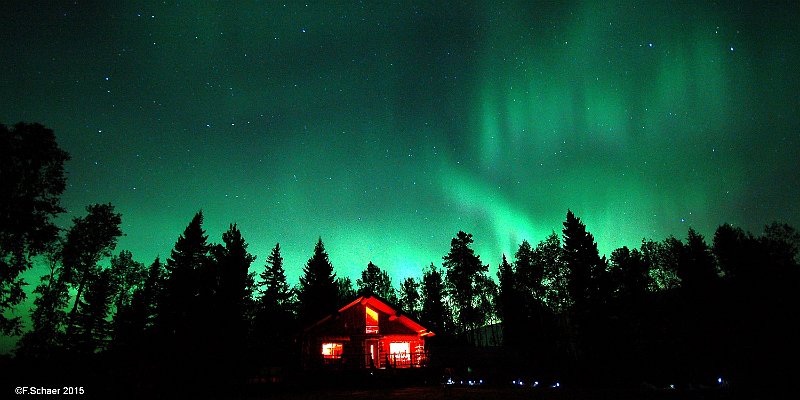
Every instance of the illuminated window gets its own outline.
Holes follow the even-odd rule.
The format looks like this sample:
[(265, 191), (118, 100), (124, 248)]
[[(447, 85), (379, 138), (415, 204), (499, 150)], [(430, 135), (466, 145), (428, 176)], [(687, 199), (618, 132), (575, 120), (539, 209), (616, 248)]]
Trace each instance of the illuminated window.
[(369, 307), (366, 307), (366, 334), (378, 334), (378, 313), (374, 310)]
[(340, 343), (322, 343), (322, 352), (323, 358), (342, 358), (343, 345)]
[(407, 361), (410, 357), (410, 342), (391, 342), (389, 345), (389, 351), (395, 360), (402, 360)]

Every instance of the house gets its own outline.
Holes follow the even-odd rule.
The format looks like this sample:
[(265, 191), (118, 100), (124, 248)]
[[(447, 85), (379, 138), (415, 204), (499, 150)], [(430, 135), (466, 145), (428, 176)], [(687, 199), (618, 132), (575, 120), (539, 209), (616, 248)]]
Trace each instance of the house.
[(320, 320), (304, 330), (302, 339), (304, 367), (309, 369), (322, 368), (349, 369), (372, 368), (408, 368), (424, 366), (428, 360), (425, 348), (425, 339), (434, 336), (433, 333), (383, 299), (371, 294), (367, 294), (357, 298), (334, 313)]

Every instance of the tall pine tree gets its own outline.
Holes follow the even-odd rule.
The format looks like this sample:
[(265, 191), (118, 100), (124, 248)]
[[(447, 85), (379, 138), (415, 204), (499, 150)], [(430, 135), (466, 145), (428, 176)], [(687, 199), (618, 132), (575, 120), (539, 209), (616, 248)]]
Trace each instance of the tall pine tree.
[(452, 315), (446, 295), (446, 291), (442, 272), (432, 262), (429, 267), (424, 270), (421, 287), (421, 295), (422, 307), (420, 313), (422, 322), (438, 335), (442, 337), (452, 334)]
[(211, 266), (210, 251), (211, 247), (207, 242), (207, 236), (202, 228), (203, 212), (198, 211), (178, 239), (165, 266), (166, 274), (162, 295), (160, 299), (157, 320), (157, 329), (167, 350), (177, 352), (179, 357), (199, 346), (196, 334), (205, 328), (204, 315), (209, 309), (209, 302), (201, 289), (201, 284), (207, 284), (206, 277)]
[(256, 258), (247, 251), (248, 245), (236, 224), (231, 224), (222, 237), (223, 244), (214, 246), (213, 251), (215, 279), (216, 285), (209, 314), (205, 319), (210, 323), (206, 328), (211, 335), (209, 342), (214, 346), (206, 349), (210, 359), (216, 361), (210, 364), (211, 369), (216, 371), (217, 376), (232, 378), (240, 375), (245, 367), (241, 360), (245, 358), (250, 315), (253, 304), (252, 296), (254, 287), (253, 275), (249, 273), (250, 266)]
[(256, 362), (265, 365), (287, 365), (291, 354), (291, 335), (296, 333), (295, 318), (294, 312), (296, 307), (293, 301), (294, 295), (293, 289), (287, 284), (280, 247), (280, 243), (276, 244), (266, 262), (264, 269), (260, 275), (257, 285), (259, 292), (256, 304), (256, 309), (253, 328), (252, 343), (255, 353), (260, 355), (256, 358)]
[(605, 270), (605, 263), (600, 257), (593, 235), (586, 230), (586, 226), (568, 209), (563, 231), (563, 251), (565, 263), (568, 270), (568, 290), (575, 309), (578, 313), (586, 313), (591, 306), (605, 300), (601, 297)]
[(392, 303), (396, 303), (397, 299), (396, 293), (392, 285), (391, 278), (387, 272), (382, 270), (370, 261), (365, 269), (361, 272), (361, 278), (356, 280), (359, 292), (362, 294), (369, 293), (373, 293), (387, 300)]
[(485, 274), (488, 270), (488, 265), (483, 265), (479, 257), (470, 246), (473, 242), (472, 235), (461, 231), (451, 241), (451, 247), (449, 253), (443, 257), (443, 265), (446, 270), (446, 288), (454, 303), (458, 324), (463, 329), (475, 329), (485, 320), (485, 315), (479, 304), (482, 298), (480, 291), (483, 285), (478, 285), (483, 281), (480, 276)]
[(321, 238), (320, 237), (315, 246), (313, 255), (308, 261), (300, 278), (300, 289), (298, 294), (299, 304), (299, 316), (302, 324), (310, 324), (334, 311), (339, 302), (336, 283), (336, 277)]

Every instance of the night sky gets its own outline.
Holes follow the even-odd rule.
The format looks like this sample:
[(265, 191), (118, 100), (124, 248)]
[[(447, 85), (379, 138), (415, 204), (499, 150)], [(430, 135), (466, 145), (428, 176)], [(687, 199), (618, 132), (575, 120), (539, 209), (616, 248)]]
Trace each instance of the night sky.
[[(535, 244), (555, 229), (559, 233), (568, 207), (581, 217), (606, 255), (619, 246), (638, 246), (643, 238), (684, 237), (690, 225), (710, 238), (718, 224), (729, 222), (755, 232), (776, 219), (800, 227), (798, 156), (800, 152), (799, 3), (621, 2), (489, 2), (430, 5), (428, 1), (392, 3), (365, 2), (218, 2), (10, 1), (0, 6), (0, 123), (39, 122), (54, 130), (61, 146), (72, 155), (63, 205), (70, 211), (59, 220), (63, 228), (89, 204), (111, 202), (123, 216), (123, 237), (116, 250), (129, 249), (137, 260), (149, 264), (158, 254), (164, 259), (195, 212), (202, 208), (210, 240), (217, 242), (229, 223), (237, 222), (257, 259), (253, 269), (260, 271), (271, 247), (280, 241), (290, 282), (294, 284), (318, 237), (322, 236), (337, 274), (355, 279), (370, 260), (391, 274), (395, 284), (433, 262), (439, 265), (458, 229), (473, 233), (476, 251), (494, 274), (503, 252), (511, 256), (523, 238)], [(41, 270), (26, 275), (35, 285)]]

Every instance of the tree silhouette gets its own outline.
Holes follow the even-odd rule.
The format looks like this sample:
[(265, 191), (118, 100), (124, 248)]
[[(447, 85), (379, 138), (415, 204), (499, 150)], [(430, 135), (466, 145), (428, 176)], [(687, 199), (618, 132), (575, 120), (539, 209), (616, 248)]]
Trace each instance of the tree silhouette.
[(603, 275), (605, 271), (605, 264), (599, 255), (593, 235), (586, 230), (586, 226), (568, 209), (563, 231), (563, 250), (564, 260), (568, 270), (568, 290), (575, 309), (579, 312), (587, 312), (590, 306), (602, 300), (601, 295)]
[(244, 359), (247, 342), (247, 335), (250, 322), (250, 311), (253, 307), (253, 275), (249, 273), (250, 266), (256, 258), (247, 251), (247, 244), (236, 224), (231, 224), (226, 232), (222, 235), (223, 245), (213, 246), (213, 256), (216, 275), (213, 301), (210, 314), (206, 319), (211, 324), (206, 329), (210, 335), (209, 342), (214, 343), (213, 347), (206, 349), (209, 357), (209, 365), (216, 375), (230, 378), (241, 375), (244, 364), (238, 360)]
[(603, 345), (609, 338), (607, 305), (610, 289), (605, 271), (605, 260), (600, 257), (592, 234), (587, 231), (585, 225), (568, 209), (563, 231), (563, 257), (568, 273), (567, 287), (572, 303), (567, 336), (573, 347), (572, 353), (578, 379), (583, 381), (597, 379), (598, 374), (592, 374), (593, 369), (603, 368), (597, 362), (603, 359)]
[(342, 306), (353, 299), (357, 296), (357, 292), (350, 277), (337, 277), (335, 282), (337, 290), (338, 303), (337, 306)]
[[(525, 335), (524, 330), (526, 315), (524, 304), (523, 294), (519, 287), (525, 287), (520, 285), (517, 278), (520, 274), (515, 272), (512, 266), (507, 260), (504, 253), (498, 270), (499, 292), (497, 298), (497, 310), (498, 316), (503, 324), (503, 339), (505, 345), (513, 346), (517, 346), (521, 344)], [(523, 247), (530, 251), (530, 247), (525, 240), (519, 249), (524, 252)], [(520, 250), (516, 253), (520, 254)]]
[(387, 272), (382, 270), (370, 261), (365, 269), (361, 273), (361, 278), (356, 280), (359, 292), (363, 294), (368, 293), (373, 293), (387, 300), (392, 303), (397, 303), (397, 297), (394, 287), (393, 289), (391, 278)]
[(400, 288), (398, 298), (398, 305), (404, 312), (412, 316), (412, 318), (419, 318), (421, 307), (421, 296), (419, 290), (421, 285), (412, 277), (408, 277), (400, 283)]
[(300, 311), (299, 315), (302, 323), (309, 324), (334, 311), (339, 302), (336, 283), (336, 277), (321, 238), (320, 237), (314, 249), (314, 253), (307, 263), (300, 278), (300, 289), (298, 295)]
[(78, 354), (89, 355), (105, 349), (111, 333), (111, 324), (108, 318), (115, 291), (111, 269), (102, 269), (97, 275), (92, 277), (87, 284), (85, 294), (77, 303), (78, 307), (74, 314), (73, 328), (71, 334), (68, 338), (70, 345)]
[[(541, 284), (536, 281), (537, 273), (528, 276), (525, 281), (531, 294), (535, 294), (537, 286), (541, 288), (542, 293), (541, 301), (554, 313), (562, 312), (571, 306), (571, 300), (569, 295), (568, 284), (569, 271), (564, 260), (564, 253), (559, 235), (554, 231), (538, 244), (530, 256), (532, 260), (529, 267), (527, 261), (517, 266), (517, 270), (529, 268), (541, 271)], [(515, 254), (515, 266), (525, 258)], [(526, 304), (530, 304), (534, 299), (526, 299)]]
[(61, 279), (62, 269), (60, 262), (60, 250), (55, 249), (61, 245), (55, 245), (47, 254), (49, 273), (40, 278), (41, 282), (32, 292), (38, 295), (33, 303), (34, 307), (31, 313), (32, 328), (23, 335), (17, 344), (16, 355), (23, 358), (36, 359), (52, 358), (61, 348), (65, 341), (63, 336), (67, 318), (65, 310), (69, 301), (69, 289), (65, 281)]
[(208, 271), (211, 267), (210, 246), (207, 242), (207, 236), (202, 228), (203, 212), (198, 211), (178, 239), (165, 266), (166, 276), (156, 320), (158, 330), (168, 351), (176, 352), (179, 357), (196, 346), (196, 334), (203, 330), (202, 317), (210, 308), (208, 293), (202, 293), (201, 286), (204, 282), (208, 286)]
[[(65, 242), (61, 253), (62, 257), (63, 269), (61, 278), (76, 291), (74, 302), (68, 317), (66, 333), (67, 340), (71, 341), (73, 337), (82, 302), (98, 309), (102, 309), (100, 298), (96, 297), (93, 302), (89, 302), (83, 298), (85, 288), (92, 283), (97, 293), (92, 295), (102, 297), (107, 289), (105, 285), (112, 286), (111, 275), (100, 279), (101, 269), (98, 263), (103, 257), (109, 257), (116, 246), (117, 240), (122, 234), (120, 229), (121, 215), (114, 212), (114, 208), (110, 203), (91, 205), (87, 207), (87, 216), (73, 219), (73, 225), (67, 233)], [(93, 313), (101, 311), (83, 308)], [(87, 316), (83, 318), (85, 324), (87, 319), (95, 316)]]
[(650, 271), (650, 267), (643, 256), (641, 252), (637, 249), (630, 250), (626, 245), (613, 251), (611, 257), (611, 265), (612, 263), (611, 276), (612, 280), (615, 284), (614, 295), (623, 302), (635, 304), (640, 302), (646, 295), (649, 287), (651, 287)]
[(424, 270), (421, 287), (421, 298), (422, 302), (421, 319), (438, 335), (446, 336), (452, 333), (452, 314), (447, 302), (442, 272), (431, 263), (429, 267)]
[(7, 313), (27, 297), (22, 287), (26, 284), (19, 276), (31, 267), (31, 257), (44, 253), (58, 237), (58, 229), (51, 220), (65, 210), (59, 205), (59, 199), (65, 188), (64, 163), (71, 157), (57, 145), (53, 131), (39, 124), (19, 123), (10, 128), (0, 124), (0, 332), (7, 334), (20, 334), (20, 317)]
[(481, 325), (485, 318), (483, 311), (478, 303), (483, 297), (480, 291), (484, 286), (477, 284), (486, 281), (479, 277), (485, 274), (488, 269), (488, 265), (483, 265), (479, 256), (475, 255), (474, 251), (470, 246), (473, 242), (472, 235), (460, 230), (451, 241), (451, 247), (449, 253), (443, 257), (443, 266), (447, 269), (445, 283), (449, 295), (453, 298), (458, 324), (464, 329), (474, 329)]
[(295, 314), (296, 305), (293, 300), (294, 293), (287, 283), (279, 244), (276, 244), (267, 260), (258, 282), (259, 294), (257, 299), (252, 340), (255, 352), (259, 355), (254, 362), (264, 365), (288, 365), (291, 353), (291, 336), (296, 333)]
[(258, 300), (260, 309), (270, 311), (282, 310), (286, 312), (290, 312), (292, 308), (291, 299), (293, 295), (292, 290), (287, 283), (283, 263), (283, 257), (281, 256), (280, 243), (276, 244), (267, 260), (263, 271), (259, 276), (260, 279), (257, 285), (259, 288), (259, 295)]
[(114, 290), (113, 308), (116, 312), (115, 317), (122, 310), (130, 307), (134, 291), (143, 286), (146, 275), (145, 265), (134, 260), (131, 251), (123, 250), (117, 255), (112, 257), (110, 262), (111, 280)]
[(151, 265), (145, 270), (142, 280), (134, 289), (127, 304), (123, 304), (118, 308), (113, 321), (114, 336), (113, 341), (113, 346), (118, 349), (123, 349), (133, 352), (140, 350), (146, 345), (148, 339), (153, 333), (159, 298), (163, 286), (164, 268), (158, 256)]
[(686, 243), (683, 248), (682, 257), (678, 264), (677, 274), (681, 281), (681, 286), (685, 289), (693, 293), (697, 294), (713, 285), (717, 281), (718, 277), (714, 258), (709, 247), (705, 242), (703, 236), (698, 233), (693, 229), (689, 227)]

